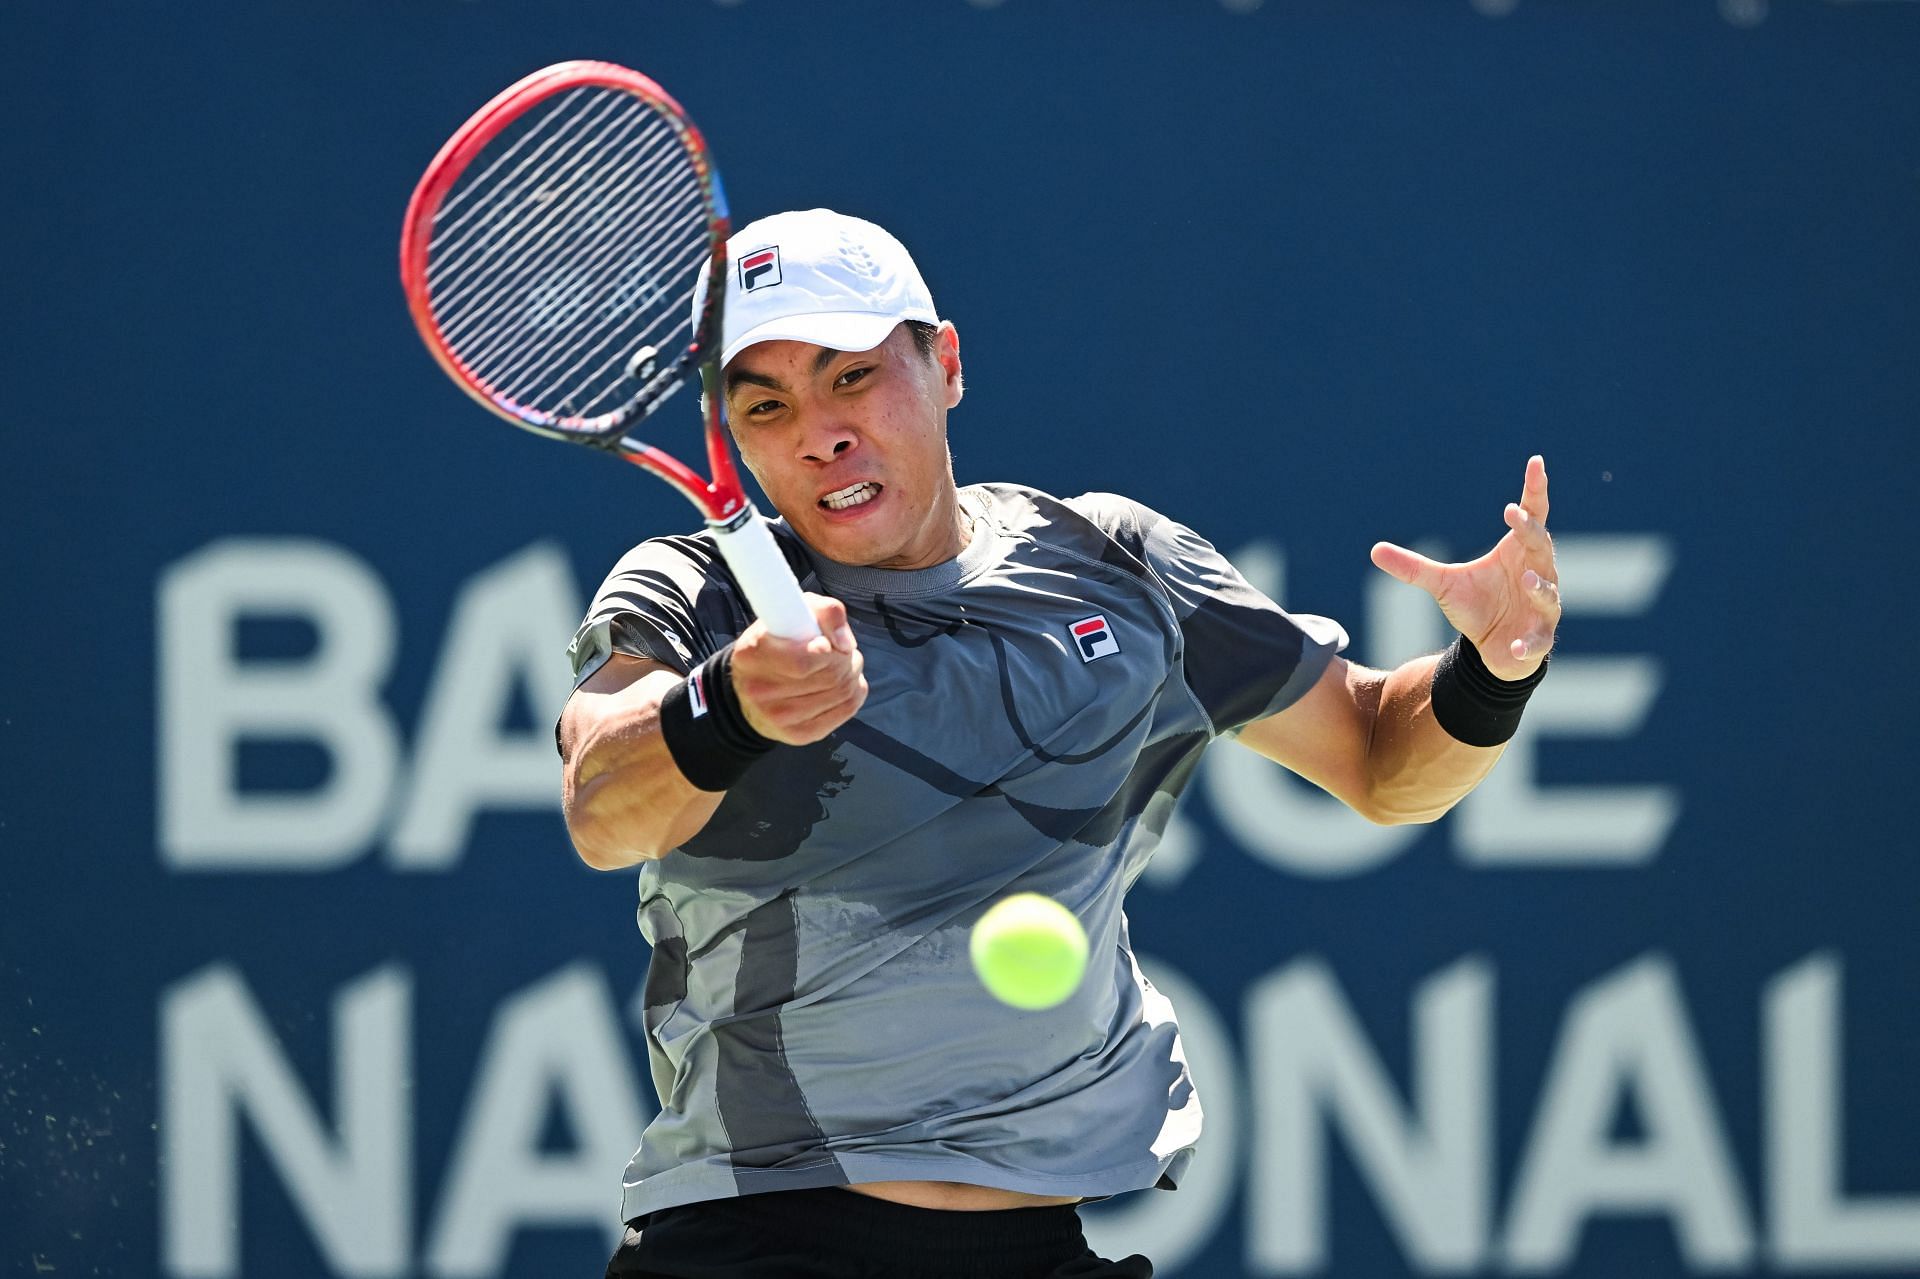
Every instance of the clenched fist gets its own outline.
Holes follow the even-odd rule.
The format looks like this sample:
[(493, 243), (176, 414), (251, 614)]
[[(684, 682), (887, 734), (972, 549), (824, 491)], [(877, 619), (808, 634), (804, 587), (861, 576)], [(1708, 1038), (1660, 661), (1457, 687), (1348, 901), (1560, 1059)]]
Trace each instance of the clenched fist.
[(863, 674), (864, 658), (847, 623), (844, 604), (835, 599), (809, 593), (805, 597), (822, 634), (805, 640), (785, 639), (769, 633), (762, 622), (755, 621), (733, 642), (732, 682), (743, 712), (752, 728), (769, 739), (794, 746), (816, 742), (853, 717), (864, 703), (869, 688)]

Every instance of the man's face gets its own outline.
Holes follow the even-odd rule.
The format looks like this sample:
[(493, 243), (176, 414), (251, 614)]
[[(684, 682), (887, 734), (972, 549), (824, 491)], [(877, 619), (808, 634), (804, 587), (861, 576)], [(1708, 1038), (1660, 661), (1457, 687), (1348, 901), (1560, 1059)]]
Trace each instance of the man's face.
[(831, 560), (849, 564), (900, 569), (926, 567), (952, 557), (960, 549), (956, 495), (946, 440), (946, 414), (960, 399), (961, 375), (957, 337), (951, 325), (942, 324), (934, 358), (923, 357), (903, 323), (879, 346), (867, 352), (842, 352), (798, 341), (772, 340), (747, 347), (726, 367), (723, 383), (730, 425), (742, 457), (774, 505), (808, 544)]

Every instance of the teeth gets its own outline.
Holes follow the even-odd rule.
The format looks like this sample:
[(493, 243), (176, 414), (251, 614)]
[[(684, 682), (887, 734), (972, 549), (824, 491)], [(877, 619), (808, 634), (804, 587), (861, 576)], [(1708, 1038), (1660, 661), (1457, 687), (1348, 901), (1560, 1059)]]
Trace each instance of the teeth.
[(863, 482), (820, 498), (822, 504), (833, 510), (844, 510), (863, 504), (879, 493), (881, 487), (871, 482)]

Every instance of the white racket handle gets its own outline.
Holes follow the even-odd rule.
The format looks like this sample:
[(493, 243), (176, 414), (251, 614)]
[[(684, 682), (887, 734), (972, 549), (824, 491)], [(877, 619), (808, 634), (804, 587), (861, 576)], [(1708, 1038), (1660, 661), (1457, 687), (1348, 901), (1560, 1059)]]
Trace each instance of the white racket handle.
[(758, 511), (750, 503), (725, 523), (709, 522), (708, 528), (753, 611), (776, 637), (807, 640), (821, 633), (786, 559)]

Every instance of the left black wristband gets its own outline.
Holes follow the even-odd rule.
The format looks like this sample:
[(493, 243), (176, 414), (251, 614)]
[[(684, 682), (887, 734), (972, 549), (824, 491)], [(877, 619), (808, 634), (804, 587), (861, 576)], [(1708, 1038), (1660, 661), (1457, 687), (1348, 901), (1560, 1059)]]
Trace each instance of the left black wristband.
[(700, 664), (662, 699), (660, 710), (661, 735), (679, 770), (695, 788), (712, 792), (726, 792), (747, 770), (751, 764), (778, 744), (755, 730), (746, 719), (731, 677), (732, 644), (727, 644)]
[(1501, 680), (1486, 666), (1476, 647), (1462, 635), (1441, 656), (1430, 685), (1433, 715), (1445, 732), (1462, 743), (1478, 747), (1501, 746), (1516, 733), (1525, 704), (1546, 673), (1546, 660), (1529, 676), (1517, 681)]

